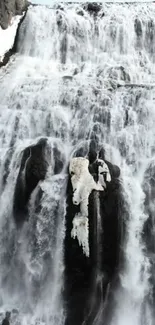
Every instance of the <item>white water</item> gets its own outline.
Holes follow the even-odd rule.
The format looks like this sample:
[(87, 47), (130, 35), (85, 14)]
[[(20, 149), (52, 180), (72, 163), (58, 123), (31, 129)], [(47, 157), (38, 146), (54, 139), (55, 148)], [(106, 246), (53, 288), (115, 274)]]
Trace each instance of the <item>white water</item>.
[[(148, 301), (147, 296), (150, 291), (148, 279), (150, 270), (149, 261), (143, 250), (145, 245), (141, 237), (144, 223), (148, 216), (144, 212), (144, 195), (142, 185), (145, 171), (150, 160), (154, 158), (155, 128), (155, 90), (149, 86), (155, 84), (155, 4), (116, 5), (107, 4), (103, 6), (104, 17), (94, 20), (86, 11), (83, 16), (76, 14), (81, 5), (64, 5), (64, 11), (40, 7), (30, 8), (20, 31), (19, 52), (4, 69), (0, 70), (0, 176), (1, 196), (0, 207), (0, 260), (1, 310), (16, 308), (20, 311), (20, 323), (24, 325), (40, 322), (52, 325), (64, 325), (64, 311), (61, 293), (63, 286), (63, 250), (65, 203), (66, 172), (64, 168), (61, 174), (54, 176), (53, 169), (48, 173), (47, 178), (41, 185), (45, 190), (42, 200), (43, 207), (39, 214), (34, 211), (34, 202), (35, 192), (30, 205), (31, 216), (20, 234), (16, 229), (12, 215), (13, 193), (21, 159), (21, 151), (28, 145), (36, 142), (38, 138), (46, 136), (51, 147), (56, 142), (63, 156), (66, 165), (72, 152), (85, 144), (87, 152), (88, 139), (93, 138), (102, 142), (106, 150), (106, 158), (121, 167), (121, 174), (129, 215), (127, 221), (127, 236), (124, 244), (125, 264), (120, 274), (121, 284), (116, 293), (116, 308), (113, 314), (113, 325), (153, 325), (150, 306), (145, 306), (147, 311), (146, 322), (142, 318), (143, 301)], [(4, 188), (2, 176), (6, 167), (5, 162), (9, 156), (11, 160), (7, 182)], [(141, 25), (137, 37), (134, 28), (134, 24), (137, 16)], [(43, 260), (44, 251), (50, 252), (50, 266)], [(130, 83), (140, 85), (145, 87), (123, 87), (117, 88), (117, 84), (125, 85)]]

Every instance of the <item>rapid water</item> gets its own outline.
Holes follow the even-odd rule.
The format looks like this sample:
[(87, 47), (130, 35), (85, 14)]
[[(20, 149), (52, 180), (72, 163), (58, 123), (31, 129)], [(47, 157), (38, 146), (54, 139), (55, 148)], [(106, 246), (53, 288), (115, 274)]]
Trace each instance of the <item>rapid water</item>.
[[(151, 304), (153, 284), (150, 280), (153, 270), (154, 252), (152, 252), (152, 261), (142, 235), (145, 222), (148, 218), (144, 204), (145, 198), (144, 177), (150, 163), (154, 163), (155, 145), (155, 20), (155, 4), (105, 4), (99, 14), (94, 17), (79, 4), (62, 5), (63, 10), (43, 7), (30, 7), (20, 30), (18, 44), (18, 53), (11, 60), (9, 64), (0, 70), (0, 240), (0, 309), (2, 313), (7, 310), (17, 309), (19, 313), (12, 321), (13, 325), (19, 323), (23, 325), (36, 324), (64, 325), (65, 320), (65, 309), (62, 296), (64, 267), (63, 258), (63, 241), (65, 234), (65, 221), (67, 174), (67, 165), (75, 150), (82, 147), (87, 151), (90, 138), (103, 144), (106, 151), (106, 158), (121, 168), (121, 177), (128, 214), (122, 216), (126, 225), (126, 235), (123, 242), (124, 262), (119, 272), (120, 284), (115, 293), (115, 306), (112, 317), (112, 325), (151, 325), (155, 323)], [(16, 228), (12, 214), (14, 189), (20, 165), (22, 150), (42, 137), (47, 137), (49, 146), (57, 146), (61, 153), (64, 163), (64, 168), (60, 174), (54, 175), (54, 157), (51, 155), (51, 167), (48, 171), (45, 181), (40, 182), (32, 195), (29, 207), (30, 217), (21, 230)], [(36, 209), (36, 198), (40, 187), (45, 191), (41, 201), (41, 210)], [(101, 318), (96, 325), (101, 325)]]

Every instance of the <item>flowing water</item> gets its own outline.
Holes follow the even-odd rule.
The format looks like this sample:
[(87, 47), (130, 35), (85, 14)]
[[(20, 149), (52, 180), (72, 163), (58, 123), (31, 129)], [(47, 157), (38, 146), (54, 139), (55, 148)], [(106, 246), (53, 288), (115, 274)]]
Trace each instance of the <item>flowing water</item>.
[[(64, 4), (62, 8), (30, 7), (20, 30), (18, 42), (18, 52), (11, 60), (9, 64), (0, 70), (0, 231), (0, 309), (2, 313), (7, 310), (17, 309), (19, 313), (11, 323), (63, 325), (65, 321), (65, 310), (62, 297), (64, 268), (63, 259), (63, 241), (65, 234), (65, 221), (67, 174), (67, 164), (76, 149), (83, 147), (86, 153), (90, 139), (103, 144), (106, 151), (106, 158), (121, 168), (121, 177), (128, 214), (124, 215), (126, 227), (126, 235), (123, 244), (124, 262), (120, 270), (120, 284), (115, 293), (115, 306), (112, 317), (112, 325), (151, 325), (155, 324), (151, 302), (151, 294), (154, 284), (150, 281), (154, 258), (154, 250), (150, 261), (143, 235), (143, 228), (148, 216), (144, 205), (145, 199), (144, 177), (150, 163), (153, 163), (155, 155), (155, 25), (155, 4), (105, 4), (98, 15), (92, 15), (79, 4)], [(22, 149), (37, 142), (41, 137), (47, 137), (49, 146), (57, 146), (62, 156), (64, 167), (61, 173), (54, 175), (54, 157), (51, 155), (51, 166), (44, 181), (40, 182), (32, 195), (29, 207), (30, 217), (21, 230), (16, 228), (12, 214), (14, 189), (20, 165)], [(44, 192), (41, 201), (41, 208), (37, 211), (36, 202), (40, 187)]]

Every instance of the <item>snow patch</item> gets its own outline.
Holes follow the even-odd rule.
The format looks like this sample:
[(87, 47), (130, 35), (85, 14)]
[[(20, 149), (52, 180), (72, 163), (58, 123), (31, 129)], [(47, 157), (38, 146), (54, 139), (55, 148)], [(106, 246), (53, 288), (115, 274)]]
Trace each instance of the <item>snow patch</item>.
[(97, 183), (95, 182), (93, 177), (90, 173), (88, 168), (89, 164), (89, 160), (85, 158), (81, 157), (77, 157), (79, 158), (72, 158), (70, 163), (69, 170), (71, 177), (71, 181), (73, 189), (73, 204), (78, 205), (80, 204), (80, 208), (81, 214), (84, 217), (88, 217), (88, 201), (90, 193), (94, 190), (100, 191), (104, 191), (103, 187), (102, 186), (99, 182)]
[[(89, 164), (89, 160), (85, 158), (81, 157), (77, 157), (79, 158), (72, 158), (70, 163), (69, 170), (71, 177), (71, 181), (73, 189), (73, 204), (78, 205), (80, 204), (80, 213), (75, 216), (73, 220), (73, 228), (71, 232), (71, 235), (74, 239), (76, 236), (79, 242), (79, 245), (82, 245), (83, 250), (87, 257), (88, 255), (89, 257), (89, 251), (88, 228), (88, 210), (89, 196), (92, 191), (92, 190), (103, 191), (104, 191), (103, 185), (99, 183), (101, 182), (96, 183), (93, 177), (90, 173), (88, 168)], [(101, 174), (103, 170), (104, 169), (105, 171), (105, 166), (104, 168), (101, 165)], [(101, 175), (101, 176), (103, 180), (103, 175)]]
[(23, 16), (24, 15), (20, 16), (22, 15), (18, 16), (12, 18), (11, 22), (10, 24), (6, 30), (3, 30), (0, 26), (0, 62), (2, 62), (4, 58), (4, 55), (13, 47), (16, 34), (18, 26), (18, 25), (20, 21)]

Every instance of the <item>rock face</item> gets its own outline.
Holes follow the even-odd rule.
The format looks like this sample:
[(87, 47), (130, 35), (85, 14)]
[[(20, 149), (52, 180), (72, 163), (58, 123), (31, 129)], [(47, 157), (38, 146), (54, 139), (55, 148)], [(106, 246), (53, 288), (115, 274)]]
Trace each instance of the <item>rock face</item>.
[(32, 192), (36, 187), (39, 181), (45, 179), (46, 174), (49, 164), (49, 160), (47, 141), (46, 139), (40, 139), (37, 144), (26, 148), (23, 153), (21, 164), (19, 172), (16, 183), (14, 197), (14, 202), (13, 209), (15, 221), (19, 224), (24, 221), (27, 216), (28, 209), (27, 205)]
[[(96, 183), (102, 185), (102, 190), (96, 189), (94, 185), (89, 193), (88, 204), (88, 215), (84, 217), (88, 219), (88, 226), (82, 221), (83, 225), (83, 229), (88, 230), (88, 235), (89, 255), (85, 254), (82, 249), (78, 236), (71, 236), (73, 229), (76, 216), (79, 218), (76, 226), (78, 227), (80, 222), (81, 208), (81, 201), (74, 202), (76, 190), (73, 183), (73, 160), (69, 169), (70, 175), (68, 183), (67, 196), (66, 230), (65, 247), (65, 298), (67, 306), (67, 314), (66, 325), (78, 325), (82, 324), (89, 325), (93, 324), (95, 318), (96, 319), (100, 304), (102, 304), (103, 313), (102, 320), (106, 324), (106, 308), (103, 308), (103, 303), (107, 290), (108, 285), (112, 286), (117, 276), (117, 269), (119, 265), (119, 260), (121, 237), (121, 224), (119, 209), (122, 198), (121, 193), (121, 187), (119, 179), (120, 171), (118, 167), (113, 165), (104, 159), (104, 149), (99, 152), (92, 152), (88, 154), (89, 162), (89, 171)], [(110, 304), (110, 289), (109, 291), (108, 301)], [(81, 239), (84, 235), (84, 230), (81, 236)], [(83, 190), (84, 183), (81, 181)], [(87, 177), (88, 171), (84, 173)], [(78, 191), (82, 187), (79, 185)], [(82, 161), (80, 156), (79, 161)], [(86, 184), (86, 176), (85, 181)]]
[(84, 9), (86, 10), (91, 14), (97, 15), (101, 10), (102, 9), (102, 5), (101, 3), (92, 2), (84, 4)]
[[(155, 165), (154, 161), (151, 161), (146, 170), (144, 176), (143, 188), (145, 195), (145, 212), (148, 216), (147, 220), (145, 222), (143, 232), (143, 238), (146, 244), (147, 256), (149, 256), (150, 264), (150, 273), (151, 275), (149, 280), (152, 291), (153, 297), (150, 295), (150, 303), (153, 307), (155, 302), (155, 256), (154, 249), (155, 245), (154, 241), (155, 231), (154, 221), (155, 201)], [(155, 313), (154, 308), (153, 309), (153, 317), (155, 317)]]
[(24, 10), (26, 10), (28, 5), (28, 1), (26, 0), (1, 0), (0, 3), (0, 27), (1, 25), (2, 29), (6, 29), (10, 23), (11, 20), (13, 16), (17, 15), (21, 15), (22, 14)]

